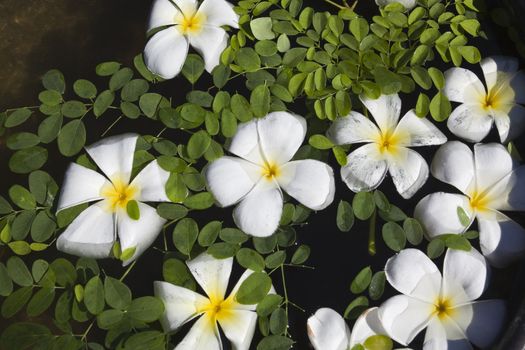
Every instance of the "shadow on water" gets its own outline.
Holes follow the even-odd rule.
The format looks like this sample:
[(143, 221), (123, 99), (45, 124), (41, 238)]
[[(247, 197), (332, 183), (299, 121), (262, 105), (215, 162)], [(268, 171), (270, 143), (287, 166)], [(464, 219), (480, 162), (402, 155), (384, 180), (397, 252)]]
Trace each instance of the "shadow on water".
[[(49, 69), (58, 68), (64, 73), (69, 84), (80, 77), (99, 81), (93, 72), (96, 64), (106, 60), (116, 60), (130, 66), (134, 56), (142, 50), (145, 42), (145, 27), (150, 5), (150, 0), (0, 0), (0, 82), (0, 109), (34, 105), (41, 87), (38, 78)], [(298, 242), (312, 246), (312, 254), (308, 264), (314, 266), (316, 270), (288, 268), (286, 274), (290, 300), (306, 309), (305, 313), (295, 310), (290, 314), (291, 332), (297, 342), (296, 349), (310, 348), (306, 335), (306, 319), (320, 307), (331, 307), (342, 313), (353, 297), (348, 286), (359, 270), (371, 264), (374, 271), (382, 270), (384, 262), (392, 253), (378, 237), (378, 255), (372, 259), (367, 252), (368, 224), (359, 223), (348, 233), (340, 233), (335, 224), (336, 209), (339, 199), (351, 201), (352, 195), (341, 182), (336, 169), (338, 196), (331, 207), (319, 214), (310, 216), (308, 224), (298, 229)], [(511, 313), (517, 310), (525, 289), (522, 267), (516, 266), (505, 270), (494, 270), (492, 287), (485, 296), (509, 299)], [(127, 278), (128, 284), (133, 285), (134, 296), (152, 294), (152, 280), (161, 279), (162, 253), (150, 248)], [(438, 190), (455, 191), (431, 179), (411, 201), (403, 201), (393, 189), (391, 179), (387, 178), (381, 188), (394, 203), (402, 203), (401, 207), (408, 215), (412, 215), (413, 208), (423, 195)], [(488, 33), (490, 38), (498, 38), (499, 45), (481, 43), (485, 54), (515, 54), (510, 44), (501, 31), (489, 29)], [(158, 128), (139, 120), (120, 123), (111, 133), (139, 130), (143, 133), (156, 133)], [(182, 92), (189, 87), (177, 80), (165, 84), (160, 88), (180, 102), (184, 97)], [(49, 160), (47, 169), (60, 183), (67, 163), (58, 156)], [(91, 123), (88, 143), (95, 141), (115, 116)], [(202, 215), (203, 221), (226, 218), (226, 223), (231, 225), (231, 210), (215, 209)], [(109, 275), (118, 276), (124, 271), (116, 261), (101, 261), (100, 264)], [(6, 174), (8, 155), (0, 138), (0, 174)], [(11, 184), (26, 181), (1, 175), (0, 192), (5, 193)], [(359, 4), (358, 10), (370, 14), (376, 5)], [(416, 102), (412, 96), (404, 101), (403, 113)], [(304, 1), (312, 6), (327, 8), (318, 0)], [(428, 162), (434, 149), (421, 150)], [(277, 272), (273, 278), (277, 288), (282, 286)], [(520, 141), (517, 148), (525, 150), (524, 143)], [(6, 325), (0, 319), (0, 330)], [(50, 154), (59, 152), (51, 148)], [(390, 289), (387, 296), (394, 293)], [(169, 135), (176, 138), (181, 135)]]

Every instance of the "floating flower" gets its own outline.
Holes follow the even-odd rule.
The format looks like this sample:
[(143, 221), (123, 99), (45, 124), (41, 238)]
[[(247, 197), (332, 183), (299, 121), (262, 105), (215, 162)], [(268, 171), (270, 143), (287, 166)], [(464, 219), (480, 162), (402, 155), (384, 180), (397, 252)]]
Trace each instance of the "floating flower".
[(399, 3), (403, 5), (407, 10), (409, 10), (415, 7), (417, 3), (417, 0), (376, 0), (376, 4), (379, 6), (385, 6), (392, 3)]
[(398, 95), (381, 95), (376, 101), (362, 96), (361, 100), (376, 122), (377, 126), (360, 113), (353, 111), (346, 117), (340, 118), (335, 121), (328, 131), (328, 137), (336, 144), (343, 144), (366, 143), (348, 155), (347, 160), (347, 165), (341, 168), (341, 175), (343, 180), (352, 191), (356, 192), (373, 190), (379, 186), (385, 177), (388, 170), (392, 177), (395, 187), (402, 197), (407, 199), (411, 197), (421, 188), (428, 178), (428, 165), (422, 156), (407, 147), (413, 147), (444, 144), (446, 138), (429, 120), (417, 117), (415, 113), (411, 110), (399, 121), (401, 109), (401, 101)]
[(525, 104), (525, 74), (518, 70), (518, 60), (510, 57), (495, 56), (484, 59), (480, 64), (483, 72), (486, 88), (480, 80), (472, 71), (461, 68), (452, 68), (445, 72), (446, 85), (444, 90), (449, 100), (461, 103), (452, 113), (448, 119), (447, 125), (451, 132), (457, 136), (471, 142), (479, 142), (487, 136), (491, 129), (494, 122), (502, 142), (507, 142), (520, 134), (525, 127), (525, 109), (521, 104)]
[(242, 283), (253, 271), (247, 270), (240, 278), (228, 297), (225, 296), (232, 268), (233, 258), (218, 260), (205, 252), (187, 263), (189, 270), (207, 295), (206, 297), (191, 290), (168, 283), (157, 281), (154, 285), (155, 295), (163, 300), (166, 310), (161, 322), (165, 331), (170, 332), (175, 331), (194, 318), (199, 317), (183, 340), (176, 346), (174, 350), (193, 349), (217, 350), (222, 349), (222, 345), (217, 324), (221, 327), (224, 334), (231, 342), (234, 350), (248, 350), (252, 340), (257, 322), (256, 305), (244, 305), (236, 302), (236, 294)]
[[(436, 153), (431, 166), (431, 171), (434, 177), (457, 188), (464, 194), (454, 194), (441, 192), (428, 195), (417, 204), (414, 215), (422, 223), (429, 238), (433, 238), (441, 234), (464, 233), (477, 218), (480, 239), (481, 251), (493, 266), (504, 266), (515, 259), (522, 257), (525, 252), (525, 230), (499, 210), (525, 210), (525, 167), (516, 164), (504, 146), (495, 143), (487, 144), (475, 144), (474, 153), (464, 144), (454, 140), (442, 146)], [(460, 215), (465, 218), (460, 221)]]
[(355, 323), (351, 333), (343, 318), (335, 311), (329, 308), (321, 308), (312, 316), (308, 319), (307, 326), (309, 338), (315, 350), (350, 350), (359, 345), (363, 345), (368, 338), (378, 335), (387, 335), (386, 331), (384, 330), (378, 317), (378, 308), (371, 308), (362, 313)]
[(236, 223), (244, 232), (254, 236), (270, 236), (278, 228), (283, 206), (283, 197), (281, 189), (307, 207), (316, 210), (324, 209), (333, 202), (335, 185), (332, 169), (325, 163), (315, 160), (291, 160), (303, 142), (306, 132), (306, 119), (286, 112), (273, 112), (263, 118), (239, 125), (238, 131), (232, 139), (229, 148), (230, 152), (242, 158), (224, 156), (210, 164), (206, 172), (206, 178), (209, 190), (213, 193), (219, 205), (225, 207), (239, 203), (232, 214)]
[(505, 318), (505, 303), (501, 300), (476, 301), (483, 293), (487, 284), (488, 268), (482, 255), (473, 248), (468, 252), (449, 249), (445, 255), (443, 275), (432, 261), (423, 253), (416, 249), (405, 249), (387, 261), (385, 269), (387, 279), (394, 288), (402, 293), (387, 300), (379, 308), (379, 318), (388, 335), (401, 344), (409, 344), (422, 330), (426, 328), (423, 350), (462, 349), (472, 349), (470, 342), (481, 348), (486, 348), (494, 342), (502, 329)]
[(144, 55), (146, 64), (152, 72), (166, 79), (170, 79), (179, 74), (185, 61), (190, 45), (200, 53), (204, 59), (206, 71), (211, 72), (219, 63), (221, 54), (227, 45), (228, 35), (221, 26), (227, 25), (238, 29), (238, 17), (230, 3), (223, 0), (204, 0), (198, 8), (195, 0), (156, 0), (153, 4), (147, 31), (161, 29), (151, 37), (145, 48)]
[[(164, 189), (169, 173), (161, 169), (155, 160), (150, 163), (130, 182), (135, 148), (138, 136), (133, 133), (105, 138), (85, 149), (104, 175), (75, 163), (71, 164), (67, 170), (58, 205), (57, 212), (88, 202), (97, 202), (81, 212), (60, 236), (57, 241), (57, 248), (62, 251), (79, 256), (98, 258), (109, 257), (118, 235), (121, 251), (134, 250), (134, 254), (124, 261), (125, 266), (134, 260), (153, 243), (166, 221), (157, 214), (156, 209), (142, 202), (169, 202)], [(138, 217), (130, 218), (127, 210), (130, 205), (134, 206)]]

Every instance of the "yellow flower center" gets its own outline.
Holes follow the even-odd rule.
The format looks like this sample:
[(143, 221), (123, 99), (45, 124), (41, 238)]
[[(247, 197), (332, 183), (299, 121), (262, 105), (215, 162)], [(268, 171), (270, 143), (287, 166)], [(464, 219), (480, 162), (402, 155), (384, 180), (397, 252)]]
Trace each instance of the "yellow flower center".
[(276, 178), (280, 175), (281, 171), (278, 165), (272, 162), (266, 162), (262, 170), (262, 176), (268, 180), (275, 178)]
[(387, 153), (393, 155), (398, 154), (398, 146), (401, 140), (400, 136), (390, 131), (386, 133), (381, 133), (375, 141), (381, 154)]
[(469, 197), (469, 203), (472, 210), (479, 211), (486, 211), (488, 208), (489, 210), (488, 205), (490, 201), (489, 195), (488, 197), (485, 193), (480, 193), (476, 191), (473, 191)]
[(500, 100), (497, 95), (492, 92), (490, 92), (490, 93), (486, 95), (482, 102), (482, 106), (484, 110), (497, 109), (499, 106), (501, 101)]
[(114, 212), (121, 208), (125, 209), (129, 201), (133, 200), (136, 196), (138, 192), (138, 187), (129, 185), (125, 182), (119, 177), (113, 179), (112, 184), (108, 184), (102, 188), (101, 192), (101, 196), (105, 198), (109, 203), (109, 209)]
[(180, 31), (184, 34), (194, 34), (200, 32), (205, 22), (205, 16), (201, 13), (197, 12), (190, 15), (184, 15), (180, 21)]
[(434, 304), (434, 308), (433, 315), (435, 315), (441, 319), (452, 316), (453, 312), (454, 312), (452, 304), (450, 299), (444, 298), (439, 298)]
[(213, 297), (209, 299), (209, 303), (202, 306), (198, 312), (204, 312), (206, 317), (208, 317), (213, 325), (219, 321), (226, 321), (233, 317), (234, 309), (234, 303), (233, 298), (229, 298), (225, 299), (221, 298)]

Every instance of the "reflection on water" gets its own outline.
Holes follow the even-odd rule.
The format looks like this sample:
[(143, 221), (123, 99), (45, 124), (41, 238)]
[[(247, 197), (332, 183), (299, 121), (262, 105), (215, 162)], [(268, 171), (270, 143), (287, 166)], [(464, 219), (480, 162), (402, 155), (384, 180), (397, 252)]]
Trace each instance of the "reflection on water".
[[(104, 60), (116, 60), (131, 66), (132, 58), (143, 49), (145, 38), (145, 27), (151, 0), (0, 0), (0, 111), (14, 107), (35, 105), (40, 87), (39, 77), (50, 68), (57, 68), (64, 72), (69, 85), (77, 78), (97, 79), (94, 73), (94, 66)], [(307, 313), (295, 312), (291, 313), (292, 333), (298, 340), (297, 349), (308, 349), (305, 328), (306, 319), (319, 307), (326, 306), (342, 311), (353, 297), (348, 290), (350, 281), (360, 269), (372, 262), (374, 271), (380, 270), (390, 251), (378, 241), (378, 257), (371, 259), (366, 254), (366, 237), (369, 226), (357, 224), (350, 233), (339, 233), (335, 224), (335, 214), (337, 203), (340, 199), (351, 200), (351, 195), (338, 179), (339, 191), (334, 205), (320, 215), (313, 215), (307, 226), (300, 228), (300, 242), (312, 246), (312, 258), (309, 264), (316, 266), (316, 271), (306, 270), (289, 270), (288, 279), (291, 300), (304, 307)], [(138, 295), (151, 293), (151, 278), (160, 278), (161, 254), (150, 249), (127, 279), (138, 287), (133, 291)], [(496, 271), (493, 275), (493, 285), (510, 285), (514, 279), (516, 267), (503, 272)], [(430, 181), (416, 198), (410, 201), (403, 201), (403, 208), (408, 214), (424, 193), (436, 190), (437, 181)], [(50, 161), (45, 168), (60, 180), (65, 164)], [(7, 153), (2, 147), (4, 137), (0, 137), (0, 173), (4, 174), (7, 167)], [(118, 262), (101, 262), (109, 274), (119, 275), (122, 271)], [(223, 216), (227, 219), (232, 213), (228, 210), (216, 210), (201, 218), (206, 221)], [(394, 190), (389, 191), (385, 188), (393, 185), (388, 179), (382, 188), (393, 201), (399, 202), (400, 198)], [(509, 289), (492, 291), (488, 297), (509, 297), (513, 291)], [(0, 192), (5, 193), (11, 180), (0, 176)], [(376, 10), (372, 0), (361, 0), (360, 7)], [(498, 45), (487, 45), (491, 54), (500, 53), (501, 49)], [(319, 7), (322, 0), (304, 0), (307, 4)], [(180, 91), (180, 81), (179, 85), (167, 84), (171, 91)], [(517, 287), (513, 293), (523, 293)], [(92, 138), (101, 133), (93, 133)], [(275, 284), (279, 289), (279, 280)]]

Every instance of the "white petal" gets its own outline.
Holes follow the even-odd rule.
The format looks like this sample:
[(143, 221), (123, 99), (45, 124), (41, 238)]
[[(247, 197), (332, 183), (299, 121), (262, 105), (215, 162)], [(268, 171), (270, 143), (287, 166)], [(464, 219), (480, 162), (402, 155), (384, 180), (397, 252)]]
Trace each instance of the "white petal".
[(233, 350), (249, 350), (254, 334), (257, 321), (257, 315), (254, 311), (240, 310), (231, 310), (227, 317), (220, 318), (218, 322), (226, 337), (231, 341)]
[(189, 35), (189, 41), (192, 47), (193, 47), (200, 53), (204, 60), (205, 64), (205, 68), (207, 72), (211, 73), (216, 66), (220, 64), (220, 57), (227, 45), (228, 35), (223, 28), (205, 25), (199, 32)]
[(380, 6), (385, 6), (391, 3), (398, 2), (396, 3), (401, 3), (405, 8), (409, 10), (416, 6), (417, 0), (376, 0), (376, 4)]
[(457, 211), (460, 206), (472, 219), (473, 215), (471, 211), (468, 197), (462, 195), (439, 192), (425, 196), (417, 205), (414, 212), (414, 216), (422, 225), (428, 238), (431, 239), (443, 234), (460, 233), (464, 232), (468, 227), (463, 226), (459, 219)]
[(138, 135), (134, 134), (123, 134), (102, 139), (96, 143), (86, 147), (86, 151), (96, 164), (110, 180), (118, 176), (123, 183), (128, 184), (130, 179), (132, 168), (135, 149)]
[(277, 180), (282, 189), (305, 206), (314, 210), (320, 210), (326, 208), (333, 200), (335, 189), (335, 182), (332, 168), (325, 163), (315, 160), (300, 160), (287, 163), (281, 167), (281, 173)]
[(147, 165), (133, 180), (131, 184), (137, 186), (140, 192), (136, 200), (146, 202), (169, 202), (165, 189), (166, 183), (169, 179), (170, 173), (161, 168), (158, 164), (156, 160), (154, 160)]
[(380, 132), (376, 125), (373, 124), (370, 120), (359, 113), (352, 111), (348, 116), (336, 119), (327, 131), (327, 136), (331, 139), (333, 143), (339, 145), (366, 142), (373, 142), (380, 137)]
[(506, 308), (503, 300), (488, 300), (471, 303), (454, 309), (453, 319), (464, 331), (468, 339), (477, 346), (481, 348), (487, 348), (493, 344), (498, 338), (505, 325)]
[(488, 135), (492, 127), (493, 119), (490, 115), (489, 112), (484, 110), (477, 105), (469, 104), (462, 104), (453, 110), (453, 111), (447, 121), (447, 126), (452, 133), (457, 136), (471, 142), (479, 142)]
[[(443, 271), (443, 292), (445, 296), (453, 299), (456, 305), (477, 299), (482, 295), (488, 285), (488, 275), (489, 271), (484, 257), (473, 247), (470, 251), (464, 251), (448, 249), (445, 257)], [(454, 292), (459, 288), (462, 291), (460, 295)]]
[(92, 205), (86, 209), (77, 217), (73, 221), (59, 237), (57, 241), (57, 249), (64, 252), (78, 256), (96, 258), (108, 258), (115, 240), (114, 218), (112, 213), (105, 210), (103, 201), (99, 203)]
[(307, 320), (307, 332), (311, 343), (315, 350), (347, 350), (349, 346), (349, 338), (350, 332), (343, 318), (335, 311), (329, 308), (321, 308), (312, 316)]
[(399, 146), (413, 147), (435, 145), (439, 145), (445, 143), (447, 140), (446, 136), (428, 119), (418, 117), (413, 110), (409, 110), (399, 122), (395, 130), (395, 135), (398, 135), (403, 141)]
[(341, 168), (341, 175), (343, 180), (352, 191), (356, 192), (373, 190), (378, 187), (383, 180), (388, 169), (387, 162), (380, 156), (376, 144), (367, 144), (360, 147), (356, 150), (350, 153), (347, 158), (347, 165)]
[(233, 9), (233, 5), (228, 2), (224, 0), (204, 0), (199, 7), (198, 12), (204, 14), (206, 17), (206, 25), (214, 26), (219, 27), (225, 25), (227, 25), (234, 28), (238, 28), (238, 16)]
[(498, 78), (500, 81), (503, 75), (508, 75), (512, 76), (516, 73), (519, 67), (519, 63), (517, 58), (505, 56), (493, 56), (483, 59), (480, 63), (481, 67), (484, 75), (485, 81), (489, 90), (493, 89), (498, 83)]
[(216, 322), (209, 317), (208, 314), (205, 314), (199, 318), (181, 342), (176, 346), (174, 350), (194, 350), (198, 349), (215, 350), (222, 350), (222, 346), (216, 323)]
[[(495, 124), (498, 130), (501, 142), (507, 142), (516, 138), (522, 134), (525, 129), (525, 107), (517, 104), (513, 104), (515, 105), (505, 106), (504, 110), (493, 110)], [(525, 91), (525, 87), (523, 90)]]
[(434, 177), (441, 181), (454, 186), (463, 193), (470, 193), (475, 187), (475, 174), (474, 157), (472, 152), (468, 146), (458, 141), (450, 141), (438, 149), (435, 154), (431, 166), (431, 172)]
[(517, 223), (501, 213), (497, 213), (494, 220), (478, 218), (478, 222), (480, 237), (480, 244), (483, 255), (487, 258), (491, 265), (498, 267), (504, 267), (508, 265), (512, 262), (523, 257), (525, 253), (525, 229)]
[(439, 319), (438, 317), (434, 317), (429, 324), (425, 336), (423, 350), (472, 350), (472, 346), (461, 329), (450, 318)]
[(410, 198), (424, 185), (428, 178), (429, 172), (428, 166), (424, 158), (416, 152), (410, 149), (405, 149), (407, 151), (398, 157), (389, 159), (388, 163), (391, 176), (398, 192), (403, 198), (408, 199)]
[(283, 205), (283, 201), (282, 194), (278, 186), (273, 180), (261, 179), (251, 192), (240, 202), (234, 210), (233, 217), (235, 222), (240, 229), (250, 235), (258, 237), (266, 237), (271, 235), (277, 230), (282, 213)]
[(289, 161), (295, 154), (301, 145), (306, 135), (306, 120), (300, 116), (286, 112), (273, 112), (262, 118), (257, 121), (257, 127), (261, 148), (267, 162), (271, 164), (283, 164)]
[(397, 295), (384, 302), (379, 308), (379, 317), (385, 330), (391, 338), (401, 344), (406, 345), (412, 341), (427, 325), (431, 318), (434, 306), (428, 303), (403, 295)]
[(170, 79), (179, 74), (186, 59), (189, 44), (186, 38), (181, 33), (178, 28), (175, 26), (160, 31), (151, 37), (146, 46), (144, 52), (144, 56), (145, 62), (149, 70), (154, 73), (165, 79)]
[(480, 192), (485, 192), (501, 180), (507, 175), (511, 173), (514, 167), (514, 161), (505, 147), (498, 143), (491, 143), (489, 144), (476, 144), (474, 147), (474, 153), (476, 173), (477, 191)]
[(468, 102), (472, 103), (479, 99), (478, 103), (486, 94), (486, 90), (479, 78), (471, 71), (463, 68), (451, 68), (445, 72), (445, 85), (444, 92), (450, 101), (459, 102), (459, 103)]
[(424, 253), (417, 249), (405, 249), (389, 259), (386, 264), (385, 269), (386, 277), (388, 281), (395, 289), (404, 294), (432, 304), (439, 297), (441, 285), (441, 274), (439, 270), (436, 266)]
[(178, 9), (180, 9), (185, 16), (190, 16), (196, 13), (197, 9), (197, 1), (195, 0), (169, 0), (171, 1), (175, 4)]
[(75, 206), (84, 203), (103, 199), (100, 192), (104, 185), (109, 185), (108, 180), (100, 174), (92, 170), (75, 163), (71, 163), (66, 172), (63, 183), (58, 204), (57, 212), (67, 208)]
[(170, 0), (155, 0), (152, 6), (148, 25), (147, 30), (149, 31), (155, 28), (174, 24), (175, 18), (179, 12)]
[(387, 335), (387, 333), (384, 329), (380, 319), (379, 318), (379, 310), (376, 306), (363, 312), (356, 321), (352, 329), (349, 345), (351, 350), (355, 345), (364, 343), (369, 337), (376, 335)]
[(203, 253), (188, 262), (187, 260), (187, 265), (190, 271), (196, 280), (212, 301), (217, 300), (223, 300), (231, 273), (233, 261), (233, 258), (221, 259), (217, 259), (207, 253)]
[(491, 201), (490, 206), (491, 209), (506, 211), (525, 211), (525, 166), (519, 166), (506, 176), (495, 184), (486, 195)]
[(161, 320), (162, 325), (165, 332), (173, 332), (186, 323), (200, 314), (200, 310), (208, 304), (209, 300), (201, 295), (186, 288), (180, 287), (167, 282), (155, 281), (154, 284), (154, 294), (163, 301), (165, 308), (165, 312)]
[(362, 96), (360, 98), (363, 103), (370, 112), (383, 134), (387, 134), (395, 129), (401, 113), (401, 100), (397, 94), (390, 95), (382, 95), (377, 99), (373, 100)]
[(124, 251), (131, 248), (135, 248), (135, 252), (133, 256), (124, 262), (124, 266), (130, 263), (140, 256), (143, 252), (151, 246), (161, 231), (166, 221), (158, 215), (156, 209), (144, 203), (138, 202), (138, 206), (140, 211), (140, 216), (139, 220), (131, 219), (124, 210), (123, 210), (117, 214), (117, 232), (119, 237), (121, 250)]
[(262, 176), (262, 172), (261, 168), (249, 162), (239, 158), (224, 156), (211, 163), (206, 169), (205, 175), (208, 187), (210, 191), (221, 206), (226, 207), (236, 203), (251, 191)]
[(228, 151), (244, 159), (261, 166), (265, 164), (265, 160), (262, 154), (257, 128), (257, 121), (255, 118), (254, 120), (238, 125), (237, 132), (230, 141), (228, 148)]

